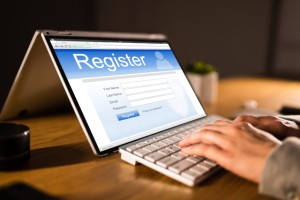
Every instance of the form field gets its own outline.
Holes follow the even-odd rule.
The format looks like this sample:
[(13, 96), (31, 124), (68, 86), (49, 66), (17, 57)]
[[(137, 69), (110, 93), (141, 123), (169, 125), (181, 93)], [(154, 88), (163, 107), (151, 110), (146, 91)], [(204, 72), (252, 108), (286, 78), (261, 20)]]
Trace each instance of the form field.
[(127, 95), (137, 93), (147, 92), (157, 90), (166, 89), (170, 88), (170, 85), (168, 84), (160, 84), (162, 85), (147, 86), (135, 88), (129, 89), (124, 89), (125, 94)]
[(173, 90), (171, 89), (165, 89), (167, 90), (162, 90), (151, 92), (150, 92), (139, 94), (127, 96), (128, 100), (130, 101), (134, 100), (147, 98), (152, 97), (159, 96), (167, 94), (173, 94)]
[(136, 101), (130, 102), (131, 106), (134, 107), (147, 104), (154, 103), (156, 102), (172, 99), (177, 97), (173, 94), (169, 94), (171, 95), (166, 95), (158, 97), (152, 98)]
[(152, 85), (159, 84), (168, 83), (167, 79), (155, 79), (157, 80), (152, 80), (142, 81), (127, 83), (121, 84), (122, 88), (126, 89), (124, 88), (139, 87), (148, 85)]
[(176, 97), (167, 79), (152, 79), (154, 80), (136, 81), (138, 82), (122, 83), (121, 85), (124, 90), (124, 92), (126, 96), (130, 102), (131, 106), (134, 107), (143, 105), (157, 102), (171, 99), (176, 98)]

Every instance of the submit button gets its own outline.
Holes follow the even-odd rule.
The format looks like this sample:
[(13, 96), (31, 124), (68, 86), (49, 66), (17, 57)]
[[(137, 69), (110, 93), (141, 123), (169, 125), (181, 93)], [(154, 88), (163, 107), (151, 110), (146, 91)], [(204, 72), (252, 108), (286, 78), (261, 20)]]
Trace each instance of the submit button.
[(118, 114), (117, 117), (119, 121), (135, 117), (140, 116), (137, 110), (129, 112), (126, 113)]

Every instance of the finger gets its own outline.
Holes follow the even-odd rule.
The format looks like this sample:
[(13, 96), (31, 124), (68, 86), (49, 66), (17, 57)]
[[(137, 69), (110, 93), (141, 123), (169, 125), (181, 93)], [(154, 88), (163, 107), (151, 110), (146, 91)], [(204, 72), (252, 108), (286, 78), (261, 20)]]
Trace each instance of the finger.
[(209, 124), (204, 126), (201, 129), (201, 130), (206, 129), (212, 130), (218, 132), (219, 132), (226, 135), (232, 135), (236, 133), (240, 128), (234, 124), (221, 125)]
[(257, 116), (245, 115), (241, 115), (234, 121), (238, 121), (243, 122), (241, 121), (247, 122), (258, 128), (271, 133), (275, 134), (279, 134), (283, 136), (285, 136), (286, 130), (286, 120), (281, 119), (274, 116)]
[(248, 115), (241, 115), (237, 117), (234, 121), (235, 122), (247, 122), (253, 125), (254, 126), (256, 126), (262, 123), (263, 120), (264, 122), (264, 116), (260, 116)]
[(227, 126), (234, 125), (239, 125), (241, 126), (246, 125), (244, 124), (249, 122), (239, 121), (227, 121), (220, 120), (216, 121), (212, 124), (209, 125), (229, 125)]
[(211, 124), (220, 125), (229, 125), (233, 123), (233, 122), (230, 121), (218, 120), (213, 123)]
[[(200, 128), (196, 130), (181, 138), (181, 140), (185, 140), (191, 136), (192, 135), (199, 133), (201, 130), (206, 129), (211, 129), (211, 127), (215, 126), (213, 125), (218, 125), (231, 126), (235, 123), (228, 121), (216, 120), (218, 121), (216, 121), (212, 124), (207, 124)], [(238, 125), (242, 125), (244, 124), (240, 124)]]
[(189, 137), (191, 136), (189, 135), (196, 134), (204, 128), (210, 127), (207, 125), (230, 125), (233, 123), (229, 121), (219, 120), (218, 120), (216, 121), (215, 122), (211, 124), (207, 124), (196, 130), (181, 138), (181, 140), (184, 140), (188, 138)]
[(269, 133), (259, 129), (258, 128), (253, 126), (250, 123), (249, 126), (245, 127), (248, 133), (251, 133), (251, 137), (252, 136), (258, 139), (263, 140), (266, 142), (268, 142), (272, 141), (274, 143), (278, 143), (279, 145), (280, 141), (278, 139)]
[(225, 135), (215, 131), (207, 129), (203, 129), (205, 130), (201, 130), (198, 134), (194, 134), (189, 137), (185, 140), (181, 141), (179, 144), (180, 147), (186, 147), (194, 144), (201, 143), (201, 142), (204, 143), (212, 145), (215, 145), (223, 149), (228, 149), (231, 145), (231, 143), (228, 136)]
[(199, 144), (196, 144), (188, 147), (182, 148), (182, 152), (188, 155), (192, 155), (203, 156), (207, 158), (215, 161), (218, 163), (223, 159), (226, 157), (226, 153), (222, 150), (217, 147), (216, 146), (203, 143)]
[[(184, 146), (192, 145), (186, 142), (191, 140), (189, 138), (193, 137), (191, 138), (193, 138), (192, 140), (195, 140), (196, 143), (202, 142), (198, 140), (199, 135), (202, 130), (201, 128), (198, 129), (190, 133), (182, 138), (180, 143), (186, 145)], [(188, 138), (190, 140), (187, 140)]]
[(182, 138), (182, 140), (177, 144), (181, 147), (188, 146), (195, 143), (200, 143), (202, 141), (200, 137), (200, 130), (196, 132), (193, 132)]
[(186, 139), (192, 135), (194, 134), (198, 134), (201, 130), (201, 128), (199, 128), (195, 130), (189, 133), (189, 134), (182, 137), (181, 140), (185, 140)]

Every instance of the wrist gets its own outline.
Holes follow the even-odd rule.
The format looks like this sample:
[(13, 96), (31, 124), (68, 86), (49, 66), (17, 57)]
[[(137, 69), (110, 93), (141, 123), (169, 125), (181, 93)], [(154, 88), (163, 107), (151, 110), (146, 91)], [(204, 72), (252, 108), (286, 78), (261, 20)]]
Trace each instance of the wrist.
[(280, 144), (277, 144), (273, 146), (269, 146), (269, 147), (264, 149), (264, 154), (262, 155), (265, 155), (261, 157), (261, 159), (259, 167), (257, 176), (254, 181), (257, 183), (260, 183), (261, 181), (262, 174), (269, 157), (270, 157), (270, 156), (275, 150), (276, 149), (280, 146), (281, 142)]

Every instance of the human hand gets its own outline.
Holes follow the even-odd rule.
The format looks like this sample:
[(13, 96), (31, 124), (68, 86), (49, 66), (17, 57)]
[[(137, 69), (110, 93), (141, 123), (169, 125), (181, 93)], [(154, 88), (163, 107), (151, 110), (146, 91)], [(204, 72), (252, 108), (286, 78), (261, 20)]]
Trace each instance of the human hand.
[(245, 115), (241, 115), (234, 120), (236, 122), (247, 122), (251, 124), (255, 127), (259, 129), (263, 130), (272, 134), (279, 139), (283, 139), (289, 136), (293, 136), (300, 137), (300, 128), (298, 124), (292, 121), (290, 121), (273, 116), (263, 116)]
[(202, 156), (215, 161), (221, 166), (230, 171), (249, 180), (259, 183), (261, 174), (267, 157), (276, 146), (281, 144), (281, 141), (270, 134), (262, 130), (256, 128), (250, 124), (245, 122), (216, 121), (215, 123), (203, 126), (202, 128), (191, 133), (182, 140), (178, 145), (182, 148), (182, 152), (189, 155), (195, 155)]

